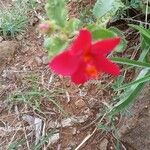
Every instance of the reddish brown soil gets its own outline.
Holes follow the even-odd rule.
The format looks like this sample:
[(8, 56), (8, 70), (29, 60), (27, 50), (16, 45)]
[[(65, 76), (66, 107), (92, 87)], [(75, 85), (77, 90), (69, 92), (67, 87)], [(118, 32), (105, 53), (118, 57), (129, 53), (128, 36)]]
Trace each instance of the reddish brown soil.
[[(45, 115), (33, 109), (33, 107), (26, 104), (27, 103), (6, 102), (7, 99), (15, 93), (19, 91), (23, 93), (30, 91), (32, 92), (33, 86), (38, 86), (42, 91), (46, 91), (49, 95), (54, 94), (55, 101), (63, 108), (68, 115), (73, 115), (80, 116), (84, 115), (88, 113), (89, 119), (84, 123), (65, 128), (59, 128), (60, 136), (60, 140), (54, 145), (49, 147), (48, 149), (58, 149), (59, 145), (63, 149), (69, 147), (74, 148), (79, 145), (82, 141), (94, 128), (94, 125), (90, 126), (86, 129), (83, 129), (87, 126), (93, 121), (95, 120), (96, 116), (100, 111), (99, 110), (103, 108), (103, 102), (108, 102), (111, 98), (111, 90), (108, 88), (102, 89), (102, 84), (106, 85), (104, 84), (107, 77), (107, 82), (111, 84), (112, 82), (112, 78), (106, 76), (100, 81), (94, 82), (89, 83), (84, 86), (77, 86), (70, 82), (70, 79), (66, 79), (55, 75), (51, 83), (48, 83), (50, 78), (52, 74), (48, 66), (43, 64), (39, 65), (35, 60), (36, 57), (42, 58), (43, 56), (47, 54), (43, 48), (43, 37), (38, 35), (40, 34), (37, 31), (37, 22), (35, 22), (33, 26), (29, 25), (27, 30), (20, 42), (21, 47), (18, 50), (11, 62), (7, 64), (1, 74), (6, 70), (13, 72), (13, 74), (10, 79), (6, 78), (0, 77), (2, 88), (0, 92), (0, 103), (1, 101), (0, 114), (1, 112), (0, 118), (1, 124), (6, 123), (11, 127), (15, 129), (19, 126), (27, 128), (29, 124), (20, 118), (23, 114), (30, 115), (34, 117), (40, 117), (45, 123), (45, 132), (48, 132), (49, 128), (49, 122), (51, 118), (49, 114), (53, 113), (52, 117), (54, 121), (55, 120), (61, 120), (64, 116), (52, 103), (47, 101), (48, 100), (40, 96), (40, 109)], [(23, 138), (31, 132), (31, 131), (24, 129), (25, 130), (11, 131), (7, 131), (7, 136), (1, 134), (0, 141), (3, 149), (7, 149), (9, 144), (19, 139)], [(100, 143), (100, 138), (103, 138), (103, 134), (101, 134), (101, 131), (97, 131), (97, 132), (90, 140), (88, 144), (84, 145), (83, 149), (96, 149)], [(78, 100), (82, 100), (86, 103), (83, 107), (79, 108), (74, 104)], [(29, 145), (34, 142), (34, 138), (32, 139), (28, 138)], [(32, 81), (32, 75), (36, 76), (38, 80)], [(88, 101), (93, 98), (92, 104), (94, 100), (94, 105), (90, 107), (91, 103)], [(76, 128), (77, 134), (76, 132), (73, 136), (72, 132), (73, 128)], [(22, 149), (27, 149), (26, 144), (22, 144)], [(84, 96), (81, 96), (81, 91), (83, 92)], [(91, 5), (91, 1), (87, 3)], [(58, 90), (60, 92), (54, 92)], [(68, 95), (70, 100), (68, 101)], [(83, 6), (85, 5), (83, 2)], [(66, 92), (68, 93), (66, 96)]]
[[(35, 59), (37, 57), (41, 58), (45, 55), (47, 55), (43, 46), (43, 38), (37, 31), (37, 26), (38, 22), (34, 22), (34, 26), (30, 24), (23, 38), (20, 42), (21, 48), (18, 50), (11, 63), (7, 64), (4, 70), (8, 70), (14, 72), (12, 78), (7, 79), (0, 76), (0, 83), (2, 86), (0, 93), (0, 127), (7, 125), (13, 128), (21, 127), (24, 129), (22, 130), (7, 132), (5, 132), (4, 135), (0, 134), (0, 142), (2, 146), (2, 149), (7, 149), (10, 143), (23, 138), (27, 139), (28, 143), (23, 144), (20, 148), (26, 150), (29, 143), (30, 147), (35, 141), (35, 135), (26, 137), (34, 131), (26, 129), (29, 127), (29, 123), (21, 118), (24, 114), (29, 115), (36, 118), (36, 117), (41, 118), (45, 125), (44, 130), (46, 134), (51, 130), (50, 125), (50, 121), (61, 120), (67, 116), (55, 107), (45, 96), (35, 97), (31, 100), (37, 99), (40, 105), (39, 107), (42, 112), (39, 111), (33, 107), (35, 105), (34, 101), (32, 106), (22, 102), (8, 102), (5, 100), (9, 100), (10, 96), (17, 92), (22, 92), (23, 95), (27, 92), (33, 92), (33, 90), (37, 90), (41, 92), (45, 92), (57, 102), (69, 116), (75, 115), (78, 116), (88, 115), (88, 119), (84, 123), (72, 125), (71, 127), (59, 128), (60, 138), (58, 142), (54, 144), (47, 147), (46, 149), (55, 150), (60, 150), (75, 149), (83, 140), (86, 136), (94, 130), (96, 123), (95, 119), (97, 114), (102, 114), (104, 110), (106, 104), (112, 102), (112, 99), (115, 94), (110, 87), (114, 81), (112, 77), (105, 75), (97, 81), (92, 81), (84, 85), (80, 86), (75, 85), (69, 81), (70, 79), (55, 75), (49, 83), (51, 76), (52, 78), (52, 73), (48, 66), (43, 64), (38, 64)], [(80, 148), (86, 150), (98, 150), (101, 146), (103, 140), (107, 139), (108, 143), (104, 150), (111, 150), (115, 149), (116, 141), (111, 131), (107, 132), (99, 130)], [(79, 3), (71, 2), (68, 7), (72, 8), (76, 7), (77, 10), (71, 9), (70, 16), (78, 16), (80, 12), (81, 8), (77, 7), (77, 4), (83, 7), (87, 5), (91, 5), (95, 1), (90, 0)], [(79, 100), (86, 102), (82, 107), (74, 105)], [(130, 72), (127, 78), (129, 82), (133, 77), (134, 71), (132, 75)], [(138, 56), (130, 51), (126, 51), (130, 56), (133, 55), (133, 57)], [(73, 133), (73, 129), (76, 129), (76, 133)], [(47, 142), (43, 147), (43, 149), (47, 146)], [(128, 47), (132, 47), (130, 44)], [(91, 124), (92, 121), (95, 124)], [(135, 41), (132, 43), (135, 44)]]

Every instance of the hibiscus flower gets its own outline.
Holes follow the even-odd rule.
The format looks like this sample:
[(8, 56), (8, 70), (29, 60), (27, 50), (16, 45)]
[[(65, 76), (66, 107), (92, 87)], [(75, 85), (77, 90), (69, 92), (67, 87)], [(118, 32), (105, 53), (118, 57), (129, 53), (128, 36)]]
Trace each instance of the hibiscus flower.
[(89, 80), (93, 79), (97, 79), (98, 75), (102, 73), (107, 73), (112, 75), (117, 76), (120, 74), (120, 70), (118, 66), (107, 58), (107, 55), (114, 50), (119, 43), (120, 43), (121, 39), (118, 37), (111, 38), (98, 41), (92, 43), (92, 36), (91, 32), (86, 29), (82, 29), (77, 37), (69, 48), (65, 50), (61, 53), (56, 56), (49, 62), (49, 66), (55, 73), (60, 74), (64, 76), (70, 76), (72, 81), (77, 84), (82, 84)]

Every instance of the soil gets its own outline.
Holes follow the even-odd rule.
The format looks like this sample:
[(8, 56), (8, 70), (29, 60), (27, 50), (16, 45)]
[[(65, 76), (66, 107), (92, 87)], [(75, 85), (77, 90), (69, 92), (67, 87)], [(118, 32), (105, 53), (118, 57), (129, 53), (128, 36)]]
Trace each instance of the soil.
[[(47, 53), (43, 46), (43, 36), (37, 32), (37, 27), (38, 23), (37, 16), (35, 16), (36, 21), (29, 24), (27, 31), (23, 34), (23, 38), (19, 39), (13, 39), (14, 43), (18, 42), (17, 46), (10, 41), (3, 39), (0, 43), (0, 58), (5, 56), (1, 54), (5, 51), (6, 55), (2, 65), (0, 65), (1, 72), (0, 73), (0, 149), (4, 150), (10, 148), (16, 141), (20, 141), (21, 139), (25, 139), (25, 142), (21, 140), (21, 146), (17, 149), (25, 149), (23, 150), (31, 149), (32, 146), (41, 139), (41, 136), (45, 136), (55, 128), (59, 134), (55, 137), (48, 138), (48, 142), (43, 143), (42, 149), (51, 150), (71, 150), (76, 148), (84, 139), (88, 135), (92, 133), (95, 128), (97, 115), (102, 114), (105, 108), (105, 105), (110, 103), (114, 95), (110, 86), (114, 81), (114, 79), (106, 74), (97, 81), (91, 81), (82, 86), (78, 86), (71, 83), (69, 78), (63, 78), (52, 73), (48, 66)], [(143, 97), (140, 97), (133, 107), (133, 116), (129, 118), (119, 118), (122, 125), (119, 125), (120, 134), (120, 140), (122, 145), (121, 149), (142, 150), (148, 150), (149, 146), (149, 127), (150, 123), (149, 116), (150, 111), (149, 94), (148, 89), (147, 92), (143, 93)], [(87, 150), (111, 150), (115, 149), (116, 143), (116, 139), (112, 133), (99, 129), (94, 134), (89, 140), (82, 145), (80, 149)], [(136, 41), (131, 42), (128, 47), (132, 48)], [(51, 101), (53, 101), (60, 105), (62, 109), (60, 109)], [(133, 76), (134, 73), (127, 77), (129, 82)], [(92, 4), (94, 2), (89, 0), (88, 4)], [(73, 2), (68, 5), (77, 5)], [(75, 12), (71, 12), (73, 14), (79, 16)], [(3, 48), (7, 48), (6, 52)], [(71, 117), (74, 121), (70, 120)], [(45, 96), (46, 93), (49, 96)]]
[(132, 117), (124, 119), (124, 122), (121, 128), (120, 129), (121, 138), (122, 142), (126, 145), (128, 145), (132, 148), (129, 149), (138, 150), (149, 150), (150, 148), (150, 111), (150, 101), (149, 99), (150, 95), (149, 90), (150, 92), (150, 85), (147, 85), (143, 91), (141, 93), (135, 104), (133, 105), (132, 112)]

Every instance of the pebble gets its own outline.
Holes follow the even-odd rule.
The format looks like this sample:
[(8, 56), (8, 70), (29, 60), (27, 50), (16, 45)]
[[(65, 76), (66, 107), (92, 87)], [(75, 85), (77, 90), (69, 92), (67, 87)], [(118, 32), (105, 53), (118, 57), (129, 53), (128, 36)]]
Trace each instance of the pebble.
[(15, 80), (16, 78), (16, 73), (12, 71), (8, 70), (4, 70), (2, 74), (2, 76), (4, 79)]
[(48, 141), (49, 145), (56, 143), (60, 138), (60, 133), (55, 133), (57, 134), (53, 134), (51, 137), (50, 135), (49, 142)]
[(80, 99), (75, 102), (75, 105), (77, 108), (81, 108), (86, 106), (86, 102), (85, 104), (84, 100)]
[(61, 83), (59, 82), (55, 82), (55, 86), (57, 87), (61, 86)]
[(100, 150), (107, 150), (108, 140), (106, 138), (102, 140), (99, 147)]
[(72, 127), (72, 135), (76, 135), (77, 131), (78, 130), (74, 127), (73, 129)]
[(48, 56), (43, 56), (42, 59), (42, 63), (45, 65), (47, 65), (49, 62)]
[(38, 57), (35, 57), (35, 60), (38, 66), (41, 66), (42, 65), (42, 61), (40, 57), (36, 56)]
[(70, 146), (64, 149), (65, 150), (72, 150), (72, 147)]

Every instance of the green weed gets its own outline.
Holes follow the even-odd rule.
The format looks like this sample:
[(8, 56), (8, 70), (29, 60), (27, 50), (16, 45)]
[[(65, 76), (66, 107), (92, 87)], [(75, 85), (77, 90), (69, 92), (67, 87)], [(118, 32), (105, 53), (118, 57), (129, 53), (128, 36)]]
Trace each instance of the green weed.
[(28, 24), (29, 16), (28, 18), (28, 13), (31, 9), (33, 5), (33, 0), (29, 2), (26, 0), (16, 0), (12, 6), (9, 6), (11, 7), (5, 5), (4, 2), (0, 1), (0, 6), (1, 4), (0, 11), (0, 35), (6, 37), (6, 36), (10, 36), (14, 37), (17, 33), (19, 33), (23, 32), (26, 28)]

